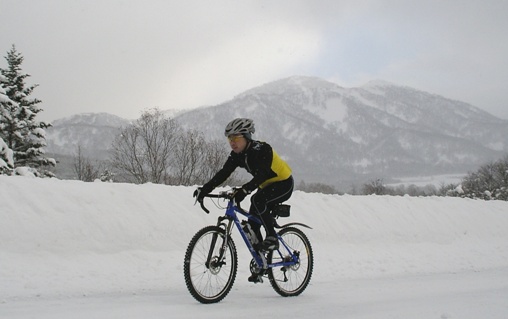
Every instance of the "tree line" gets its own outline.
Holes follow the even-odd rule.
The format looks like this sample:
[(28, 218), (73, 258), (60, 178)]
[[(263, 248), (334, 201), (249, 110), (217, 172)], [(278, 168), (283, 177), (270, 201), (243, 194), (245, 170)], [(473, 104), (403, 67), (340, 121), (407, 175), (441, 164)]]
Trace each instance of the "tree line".
[(508, 154), (503, 158), (483, 165), (476, 171), (470, 172), (458, 183), (441, 184), (439, 188), (433, 185), (428, 185), (421, 187), (414, 185), (406, 186), (402, 185), (394, 187), (385, 185), (382, 179), (376, 179), (367, 183), (362, 186), (362, 194), (367, 195), (373, 194), (380, 195), (400, 195), (421, 196), (448, 196), (488, 200), (508, 200)]

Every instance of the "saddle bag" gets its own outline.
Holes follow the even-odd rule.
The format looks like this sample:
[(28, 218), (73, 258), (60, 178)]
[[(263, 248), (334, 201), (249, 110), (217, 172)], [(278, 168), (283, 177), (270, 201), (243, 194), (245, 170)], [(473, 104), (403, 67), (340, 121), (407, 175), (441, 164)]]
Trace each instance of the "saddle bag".
[(272, 213), (273, 217), (289, 217), (290, 215), (290, 207), (292, 206), (285, 204), (281, 204), (277, 205), (273, 208)]

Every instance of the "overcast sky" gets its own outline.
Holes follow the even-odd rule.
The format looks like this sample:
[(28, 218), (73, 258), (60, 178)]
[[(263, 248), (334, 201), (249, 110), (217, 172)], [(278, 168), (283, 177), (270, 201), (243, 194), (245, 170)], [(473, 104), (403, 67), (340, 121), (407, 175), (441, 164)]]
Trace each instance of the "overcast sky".
[[(31, 96), (42, 100), (40, 118), (50, 121), (82, 112), (106, 112), (130, 119), (138, 118), (142, 111), (155, 107), (163, 109), (187, 109), (224, 102), (247, 89), (293, 75), (317, 76), (345, 87), (359, 86), (371, 80), (380, 79), (430, 92), (470, 103), (504, 119), (508, 119), (508, 0), (414, 0), (350, 0), (286, 0), (212, 0), (159, 0), (0, 0), (0, 52), (3, 58), (13, 43), (24, 56), (23, 71), (31, 75), (30, 84), (40, 84)], [(2, 57), (0, 65), (3, 69), (8, 65)]]

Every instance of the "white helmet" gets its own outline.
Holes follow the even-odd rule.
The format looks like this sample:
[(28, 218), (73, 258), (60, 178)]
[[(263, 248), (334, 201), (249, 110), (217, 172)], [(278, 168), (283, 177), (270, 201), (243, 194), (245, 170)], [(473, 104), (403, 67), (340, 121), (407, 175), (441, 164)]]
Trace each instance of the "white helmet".
[(242, 134), (250, 138), (250, 135), (254, 133), (255, 131), (253, 120), (245, 118), (237, 118), (228, 123), (225, 129), (225, 136), (235, 135)]

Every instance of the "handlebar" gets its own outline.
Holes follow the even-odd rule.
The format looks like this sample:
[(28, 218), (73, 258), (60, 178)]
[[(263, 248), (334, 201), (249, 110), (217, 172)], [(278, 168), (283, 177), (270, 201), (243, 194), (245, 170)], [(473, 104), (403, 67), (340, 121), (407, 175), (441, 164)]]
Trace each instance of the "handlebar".
[[(218, 194), (208, 194), (203, 197), (216, 198), (221, 198), (231, 200), (234, 198), (234, 192), (232, 191), (228, 191), (230, 192), (221, 192)], [(205, 201), (201, 200), (199, 202), (202, 209), (203, 209), (208, 215), (210, 211), (205, 207), (204, 202)]]

